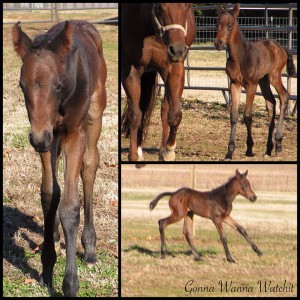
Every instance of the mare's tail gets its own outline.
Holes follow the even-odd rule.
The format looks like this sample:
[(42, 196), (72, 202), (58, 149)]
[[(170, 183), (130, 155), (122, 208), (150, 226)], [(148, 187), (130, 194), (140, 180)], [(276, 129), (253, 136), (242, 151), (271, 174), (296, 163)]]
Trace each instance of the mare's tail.
[(296, 69), (293, 61), (293, 57), (291, 51), (289, 49), (285, 48), (284, 49), (286, 52), (288, 56), (287, 61), (287, 73), (289, 76), (293, 76), (296, 72)]
[[(140, 127), (138, 131), (138, 146), (142, 144), (143, 140), (145, 140), (147, 133), (148, 128), (156, 97), (156, 72), (145, 72), (141, 77), (141, 92), (140, 105), (140, 109), (142, 113), (142, 119)], [(122, 123), (122, 132), (126, 138), (130, 135), (130, 117), (131, 111), (127, 103), (123, 112), (121, 121)]]
[(152, 200), (149, 207), (150, 207), (150, 211), (154, 209), (155, 208), (157, 204), (160, 199), (166, 196), (170, 196), (174, 193), (170, 192), (165, 192), (160, 194), (153, 200)]

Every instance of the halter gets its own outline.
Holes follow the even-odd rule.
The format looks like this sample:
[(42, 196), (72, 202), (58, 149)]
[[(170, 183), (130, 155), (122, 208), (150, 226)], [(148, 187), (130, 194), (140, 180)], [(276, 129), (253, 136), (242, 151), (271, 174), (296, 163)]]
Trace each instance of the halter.
[(186, 23), (185, 29), (182, 25), (178, 24), (173, 24), (165, 26), (162, 26), (158, 20), (155, 14), (155, 8), (156, 4), (154, 3), (152, 11), (152, 14), (155, 22), (157, 26), (161, 37), (163, 37), (163, 36), (167, 30), (174, 29), (179, 29), (183, 31), (185, 37), (187, 34), (187, 20)]

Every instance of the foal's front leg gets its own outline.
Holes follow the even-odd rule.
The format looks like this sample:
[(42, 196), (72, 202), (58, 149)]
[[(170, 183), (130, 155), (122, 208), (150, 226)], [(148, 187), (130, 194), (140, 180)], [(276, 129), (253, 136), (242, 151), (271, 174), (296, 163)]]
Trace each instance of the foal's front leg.
[(244, 237), (248, 242), (251, 246), (254, 251), (259, 255), (257, 256), (262, 256), (263, 253), (259, 250), (257, 246), (255, 245), (247, 234), (244, 228), (235, 221), (229, 216), (228, 216), (222, 221), (224, 222), (228, 225), (234, 229), (238, 230), (238, 232), (244, 236)]
[(57, 148), (58, 138), (54, 136), (52, 144), (51, 151), (40, 153), (40, 156), (42, 164), (42, 174), (41, 195), (41, 199), (44, 217), (44, 240), (41, 257), (43, 268), (40, 280), (40, 284), (45, 285), (52, 289), (52, 284), (53, 268), (56, 262), (55, 241), (59, 240), (58, 228), (59, 220), (56, 212), (60, 201), (60, 188), (57, 182), (56, 175), (56, 170)]
[(222, 224), (222, 219), (220, 218), (218, 218), (214, 220), (213, 221), (218, 231), (220, 238), (221, 241), (223, 245), (227, 259), (230, 262), (235, 262), (231, 256), (231, 255), (228, 248), (226, 236), (224, 232)]
[(247, 88), (246, 89), (246, 104), (244, 114), (244, 121), (246, 125), (247, 131), (247, 145), (246, 156), (253, 157), (254, 155), (252, 149), (254, 143), (253, 142), (251, 130), (252, 128), (252, 108), (257, 86), (256, 84), (248, 84)]
[(230, 89), (232, 100), (231, 106), (230, 121), (231, 126), (229, 143), (228, 146), (228, 151), (225, 157), (225, 160), (231, 160), (232, 158), (233, 153), (235, 149), (235, 139), (236, 129), (238, 118), (238, 110), (239, 102), (241, 91), (242, 88), (240, 84), (231, 82), (230, 85)]
[(59, 210), (59, 214), (65, 237), (66, 245), (66, 264), (65, 275), (63, 281), (63, 291), (66, 297), (76, 297), (79, 287), (76, 264), (76, 247), (77, 233), (79, 222), (79, 213), (80, 207), (78, 191), (78, 187), (79, 175), (86, 143), (86, 135), (82, 128), (79, 128), (70, 133), (64, 138), (62, 140), (62, 147), (64, 155), (65, 170), (64, 187), (64, 195)]
[(183, 61), (169, 66), (169, 71), (165, 74), (160, 72), (165, 84), (165, 98), (162, 104), (161, 112), (161, 116), (163, 129), (162, 140), (160, 150), (160, 160), (169, 161), (174, 161), (175, 159), (176, 138), (177, 130), (182, 118), (181, 105), (181, 98), (183, 90), (184, 82), (184, 68)]

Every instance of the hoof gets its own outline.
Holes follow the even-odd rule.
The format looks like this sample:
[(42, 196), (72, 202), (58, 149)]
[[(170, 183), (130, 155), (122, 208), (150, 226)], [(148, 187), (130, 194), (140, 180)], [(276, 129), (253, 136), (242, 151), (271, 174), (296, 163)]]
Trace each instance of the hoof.
[(162, 155), (162, 160), (165, 161), (175, 161), (175, 157), (176, 157), (175, 151), (170, 150), (172, 151), (165, 150)]
[(143, 152), (142, 151), (142, 147), (139, 146), (138, 149), (137, 153), (138, 151), (138, 161), (144, 161)]
[(254, 157), (254, 155), (252, 151), (250, 152), (247, 151), (246, 154), (247, 157)]
[(84, 262), (86, 263), (88, 267), (92, 267), (96, 262), (97, 264), (97, 260), (96, 255), (95, 253), (87, 253), (85, 254), (84, 255)]
[(227, 257), (228, 262), (235, 263), (235, 262), (232, 258), (232, 257), (228, 258)]
[(204, 261), (199, 255), (198, 257), (194, 257), (195, 261)]
[(224, 159), (224, 161), (228, 161), (232, 160), (232, 154), (231, 153), (227, 153)]

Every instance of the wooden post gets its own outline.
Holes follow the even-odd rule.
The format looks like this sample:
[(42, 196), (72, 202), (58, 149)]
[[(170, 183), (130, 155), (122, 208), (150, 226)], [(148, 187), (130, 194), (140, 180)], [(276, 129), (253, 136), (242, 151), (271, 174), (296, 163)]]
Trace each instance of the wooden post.
[[(195, 168), (196, 170), (196, 165), (194, 164), (193, 163), (191, 171), (192, 175), (191, 173), (192, 181), (192, 189), (196, 189), (196, 173)], [(195, 217), (193, 220), (193, 229), (192, 234), (194, 238), (195, 235)]]

